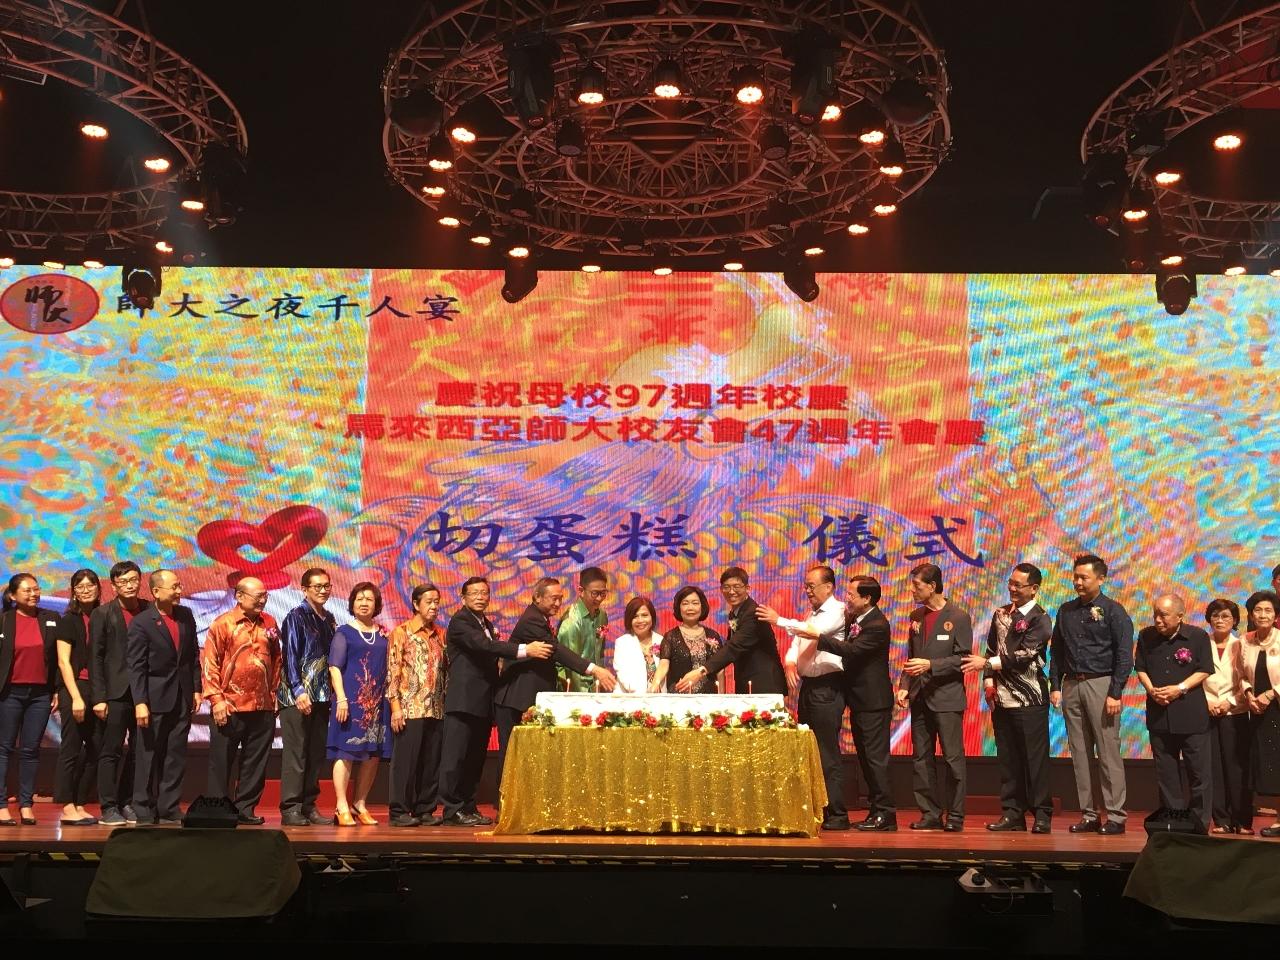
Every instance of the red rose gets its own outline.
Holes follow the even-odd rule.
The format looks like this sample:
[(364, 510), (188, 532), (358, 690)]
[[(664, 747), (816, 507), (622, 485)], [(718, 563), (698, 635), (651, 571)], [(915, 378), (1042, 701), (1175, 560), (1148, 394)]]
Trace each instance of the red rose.
[(583, 727), (590, 727), (593, 723), (593, 719), (590, 715), (584, 714), (579, 717), (579, 721)]
[(724, 715), (718, 715), (713, 718), (713, 727), (717, 730), (722, 730), (729, 725), (729, 718)]
[(644, 727), (651, 729), (658, 726), (658, 719), (651, 715), (644, 718)]
[(767, 723), (771, 723), (773, 719), (771, 712), (767, 710), (761, 713), (760, 718), (763, 722)]
[(642, 709), (638, 709), (633, 712), (632, 716), (635, 720), (639, 721), (645, 719), (645, 713)]
[(755, 720), (756, 714), (754, 710), (746, 710), (739, 716), (740, 723), (747, 724)]
[(703, 719), (699, 716), (694, 716), (691, 721), (691, 726), (696, 730), (701, 730), (704, 725)]
[(609, 719), (609, 712), (603, 711), (598, 714), (595, 720), (596, 724), (603, 727)]

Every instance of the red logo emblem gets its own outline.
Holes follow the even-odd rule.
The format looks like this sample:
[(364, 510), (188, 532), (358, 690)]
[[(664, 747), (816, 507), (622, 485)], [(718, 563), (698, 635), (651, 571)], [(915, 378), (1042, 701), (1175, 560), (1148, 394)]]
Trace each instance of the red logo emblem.
[(25, 333), (44, 335), (62, 334), (76, 330), (90, 322), (97, 314), (100, 304), (99, 294), (88, 282), (66, 274), (51, 273), (31, 276), (13, 283), (0, 294), (0, 315), (13, 327)]
[[(273, 513), (259, 524), (232, 519), (217, 520), (204, 525), (197, 533), (197, 544), (204, 553), (216, 561), (233, 568), (227, 579), (230, 586), (247, 576), (259, 578), (269, 590), (287, 586), (290, 581), (282, 569), (302, 558), (323, 540), (328, 524), (326, 515), (312, 506), (294, 505)], [(255, 561), (246, 558), (238, 551), (247, 546), (263, 555)]]

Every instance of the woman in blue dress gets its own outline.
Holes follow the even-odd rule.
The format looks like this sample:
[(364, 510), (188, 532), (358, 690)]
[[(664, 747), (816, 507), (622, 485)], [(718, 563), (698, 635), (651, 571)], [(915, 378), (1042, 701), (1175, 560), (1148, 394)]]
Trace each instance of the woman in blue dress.
[[(391, 757), (391, 738), (389, 734), (389, 707), (386, 698), (388, 637), (374, 620), (382, 611), (382, 599), (378, 587), (369, 581), (355, 584), (349, 596), (348, 609), (356, 623), (339, 627), (335, 633), (328, 661), (334, 696), (327, 737), (327, 757), (334, 760), (333, 779), (336, 797), (336, 823), (340, 826), (375, 825), (379, 822), (367, 812), (366, 801), (376, 775), (379, 761)], [(354, 803), (349, 803), (348, 794), (354, 778)]]

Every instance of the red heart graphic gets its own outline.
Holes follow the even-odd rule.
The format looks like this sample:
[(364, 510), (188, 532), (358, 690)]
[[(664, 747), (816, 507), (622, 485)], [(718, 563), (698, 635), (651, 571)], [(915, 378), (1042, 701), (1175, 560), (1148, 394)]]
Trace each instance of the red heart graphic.
[[(239, 520), (216, 520), (205, 525), (197, 532), (197, 544), (204, 553), (216, 561), (232, 567), (234, 571), (226, 578), (232, 587), (245, 576), (258, 577), (269, 590), (289, 585), (290, 579), (282, 570), (303, 557), (321, 542), (327, 531), (328, 521), (324, 513), (312, 506), (296, 505), (276, 511), (258, 525)], [(246, 545), (267, 554), (256, 562), (249, 562), (237, 552)]]

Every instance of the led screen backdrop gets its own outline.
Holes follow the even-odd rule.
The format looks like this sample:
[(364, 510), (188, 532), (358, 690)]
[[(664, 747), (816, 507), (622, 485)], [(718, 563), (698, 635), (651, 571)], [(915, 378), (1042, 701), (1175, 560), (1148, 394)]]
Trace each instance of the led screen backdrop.
[[(626, 599), (648, 594), (671, 625), (670, 598), (683, 583), (700, 584), (715, 601), (711, 624), (723, 632), (717, 575), (731, 563), (748, 569), (756, 597), (790, 612), (803, 609), (802, 571), (817, 560), (880, 577), (895, 635), (894, 666), (904, 657), (908, 568), (927, 558), (943, 567), (947, 595), (971, 610), (982, 639), (1012, 564), (1028, 559), (1046, 570), (1045, 606), (1070, 598), (1070, 557), (1092, 549), (1114, 565), (1109, 589), (1143, 625), (1154, 593), (1177, 588), (1198, 614), (1214, 595), (1244, 600), (1280, 558), (1276, 473), (1280, 428), (1274, 385), (1277, 288), (1273, 279), (1202, 280), (1200, 298), (1184, 318), (1167, 317), (1144, 277), (825, 275), (817, 303), (801, 304), (774, 275), (543, 274), (537, 290), (517, 306), (501, 301), (501, 272), (198, 269), (167, 272), (159, 309), (141, 315), (120, 298), (118, 272), (13, 268), (4, 275), (0, 332), (0, 553), (7, 571), (33, 571), (60, 608), (71, 570), (125, 559), (177, 568), (202, 628), (232, 603), (228, 582), (246, 571), (267, 580), (277, 617), (299, 601), (298, 573), (316, 563), (335, 576), (334, 611), (344, 617), (346, 587), (366, 577), (386, 586), (388, 626), (404, 616), (411, 586), (428, 578), (444, 588), (448, 608), (467, 575), (491, 577), (499, 628), (510, 629), (535, 579), (598, 564), (610, 574), (610, 636), (619, 634)], [(976, 681), (970, 679), (969, 753), (995, 749)], [(1127, 693), (1124, 729), (1129, 756), (1147, 752), (1137, 680)], [(895, 753), (909, 752), (905, 715), (894, 726)], [(1053, 750), (1066, 752), (1061, 717), (1054, 716)]]

